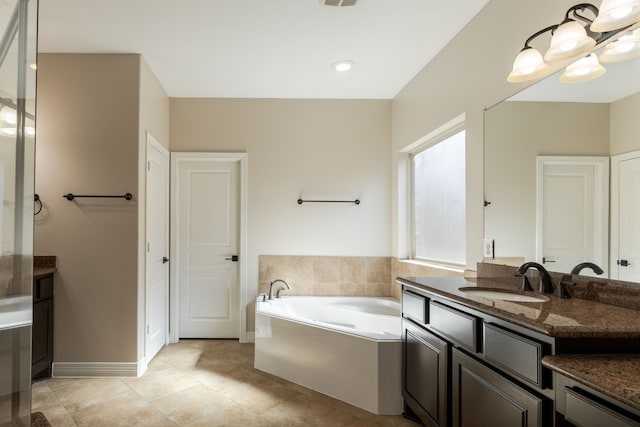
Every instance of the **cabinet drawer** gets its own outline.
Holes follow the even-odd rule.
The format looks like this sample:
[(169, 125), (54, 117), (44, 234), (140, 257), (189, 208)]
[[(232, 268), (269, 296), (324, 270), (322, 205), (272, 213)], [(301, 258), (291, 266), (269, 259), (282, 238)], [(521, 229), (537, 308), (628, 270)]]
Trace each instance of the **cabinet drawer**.
[(507, 371), (511, 374), (539, 387), (543, 387), (543, 380), (541, 358), (542, 360), (544, 348), (543, 344), (531, 339), (516, 334), (495, 325), (484, 323), (484, 351), (485, 359), (497, 365)]
[(565, 388), (566, 398), (566, 410), (565, 419), (575, 425), (585, 427), (598, 426), (617, 427), (640, 426), (639, 423), (592, 399), (583, 394), (578, 390), (570, 388)]
[(475, 317), (434, 301), (430, 301), (429, 308), (429, 322), (431, 329), (441, 334), (455, 343), (473, 352), (477, 352), (479, 345), (479, 320)]
[(428, 323), (427, 318), (427, 298), (404, 289), (402, 297), (402, 312), (404, 316), (412, 319), (424, 324)]

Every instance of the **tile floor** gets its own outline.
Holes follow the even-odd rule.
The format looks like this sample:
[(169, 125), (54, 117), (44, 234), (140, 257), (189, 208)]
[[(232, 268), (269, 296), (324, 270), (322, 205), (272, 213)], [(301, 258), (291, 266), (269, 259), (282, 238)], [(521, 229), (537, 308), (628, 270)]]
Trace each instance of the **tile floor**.
[(141, 378), (65, 379), (51, 379), (34, 384), (32, 391), (32, 410), (43, 412), (53, 426), (235, 426), (376, 427), (418, 427), (415, 423), (398, 416), (378, 416), (316, 392), (254, 369), (253, 365), (254, 345), (227, 340), (186, 340), (164, 347), (152, 361), (146, 373)]

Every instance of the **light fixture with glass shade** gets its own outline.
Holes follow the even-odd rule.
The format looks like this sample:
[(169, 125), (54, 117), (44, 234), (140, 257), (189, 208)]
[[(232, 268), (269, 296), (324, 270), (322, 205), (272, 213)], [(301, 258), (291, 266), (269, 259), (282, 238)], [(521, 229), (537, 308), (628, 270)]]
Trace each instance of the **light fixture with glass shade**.
[(640, 56), (640, 28), (635, 30), (624, 35), (617, 40), (605, 46), (604, 50), (600, 56), (600, 61), (607, 63), (620, 62), (635, 58)]
[(542, 56), (538, 50), (530, 46), (530, 42), (537, 37), (545, 32), (552, 31), (557, 26), (551, 26), (539, 31), (528, 38), (525, 42), (524, 46), (514, 61), (512, 72), (508, 75), (507, 80), (510, 82), (522, 82), (543, 77), (551, 73), (551, 69), (544, 61)]
[(596, 44), (596, 40), (588, 36), (584, 26), (574, 20), (568, 20), (561, 24), (553, 31), (549, 49), (544, 56), (545, 61), (554, 62), (572, 58), (589, 52)]
[(582, 58), (567, 66), (564, 72), (560, 77), (560, 81), (564, 83), (578, 83), (592, 80), (604, 74), (606, 70), (600, 63), (596, 54), (592, 52), (591, 54)]
[[(568, 9), (563, 20), (558, 24), (550, 26), (535, 33), (526, 40), (523, 48), (514, 60), (513, 69), (506, 79), (510, 82), (524, 82), (544, 77), (557, 69), (554, 63), (563, 64), (572, 61), (561, 78), (562, 82), (570, 83), (590, 80), (601, 75), (606, 71), (595, 55), (590, 55), (595, 50), (610, 40), (600, 58), (601, 62), (616, 62), (640, 56), (640, 29), (635, 28), (640, 25), (640, 0), (603, 0), (600, 10), (591, 3), (580, 3)], [(540, 51), (530, 45), (533, 40), (547, 32), (551, 33), (550, 45), (544, 56), (540, 55)], [(593, 14), (593, 20), (585, 15)], [(603, 22), (608, 24), (603, 27)]]
[(591, 31), (598, 32), (606, 32), (630, 26), (639, 21), (640, 21), (640, 0), (603, 0), (601, 4), (598, 15), (591, 25)]

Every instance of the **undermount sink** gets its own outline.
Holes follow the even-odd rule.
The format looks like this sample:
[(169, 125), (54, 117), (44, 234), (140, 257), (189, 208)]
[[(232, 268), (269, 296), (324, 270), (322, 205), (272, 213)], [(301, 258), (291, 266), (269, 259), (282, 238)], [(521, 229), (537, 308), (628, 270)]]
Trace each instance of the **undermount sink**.
[(458, 290), (470, 297), (481, 297), (496, 300), (522, 302), (545, 302), (549, 300), (549, 298), (542, 295), (533, 295), (520, 293), (502, 289), (490, 288), (467, 287), (463, 287)]

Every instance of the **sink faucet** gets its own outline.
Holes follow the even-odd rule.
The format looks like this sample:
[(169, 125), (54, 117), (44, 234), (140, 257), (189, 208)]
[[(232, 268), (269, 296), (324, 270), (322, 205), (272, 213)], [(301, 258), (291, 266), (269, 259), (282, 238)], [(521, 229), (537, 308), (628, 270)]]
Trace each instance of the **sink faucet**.
[(589, 262), (584, 262), (577, 265), (572, 269), (570, 274), (572, 275), (576, 274), (577, 275), (585, 268), (590, 268), (595, 274), (599, 275), (603, 274), (604, 271), (597, 265), (593, 263)]
[(280, 291), (284, 289), (291, 289), (289, 285), (284, 280), (280, 279), (277, 279), (269, 283), (269, 291), (268, 298), (269, 300), (273, 299), (273, 292), (274, 284), (278, 283), (282, 283), (284, 285), (280, 285), (276, 292), (276, 298), (279, 298)]
[(519, 290), (528, 291), (534, 291), (525, 273), (527, 270), (532, 268), (538, 270), (540, 278), (540, 282), (539, 293), (550, 294), (553, 292), (553, 286), (551, 278), (547, 270), (541, 265), (537, 263), (533, 262), (527, 262), (520, 266), (516, 272), (516, 276), (523, 276), (522, 284)]

